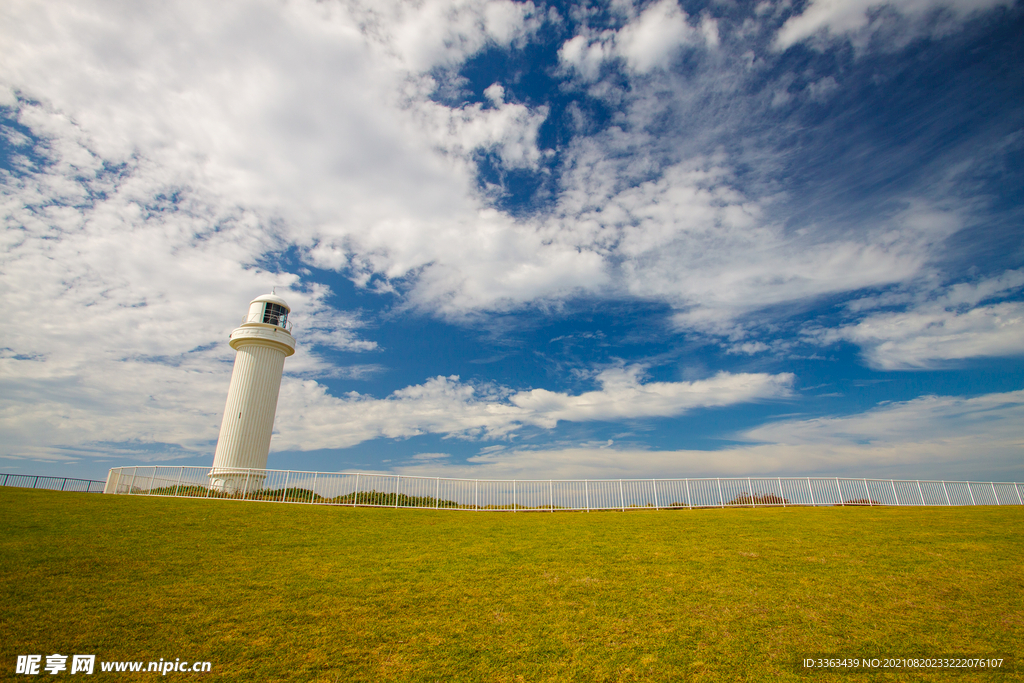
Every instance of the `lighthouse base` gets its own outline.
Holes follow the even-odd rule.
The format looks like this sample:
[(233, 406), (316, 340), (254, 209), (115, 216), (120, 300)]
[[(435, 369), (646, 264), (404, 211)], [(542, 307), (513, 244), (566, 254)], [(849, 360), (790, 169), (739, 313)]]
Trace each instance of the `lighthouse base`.
[(218, 468), (209, 472), (210, 486), (211, 490), (230, 495), (242, 495), (261, 490), (264, 486), (266, 473), (260, 470), (234, 471)]

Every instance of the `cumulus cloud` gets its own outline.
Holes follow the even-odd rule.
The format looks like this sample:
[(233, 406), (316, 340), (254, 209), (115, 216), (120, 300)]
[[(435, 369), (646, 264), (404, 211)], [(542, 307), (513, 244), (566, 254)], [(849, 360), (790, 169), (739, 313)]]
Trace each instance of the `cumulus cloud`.
[(707, 15), (703, 16), (697, 26), (691, 25), (690, 18), (679, 6), (676, 0), (661, 0), (648, 6), (644, 11), (617, 30), (611, 29), (598, 32), (588, 31), (575, 36), (563, 44), (559, 50), (559, 59), (563, 65), (573, 68), (586, 80), (596, 80), (605, 61), (612, 59), (622, 59), (633, 72), (644, 74), (657, 68), (666, 69), (680, 49), (687, 47), (716, 47), (719, 41), (717, 22)]
[(425, 73), (436, 67), (449, 67), (457, 65), (489, 44), (506, 45), (522, 39), (537, 28), (541, 20), (533, 3), (507, 0), (428, 0), (412, 3), (395, 0), (368, 2), (349, 2), (345, 8), (361, 31), (370, 38), (375, 49), (384, 56), (396, 60), (400, 67), (410, 72)]
[(547, 117), (547, 107), (542, 107), (532, 111), (523, 105), (504, 102), (494, 84), (486, 91), (493, 95), (492, 107), (485, 109), (481, 104), (467, 105), (457, 109), (434, 103), (425, 103), (417, 109), (425, 131), (435, 141), (438, 148), (465, 157), (477, 150), (494, 151), (508, 168), (534, 168), (541, 157), (541, 153), (537, 146), (538, 129)]
[(943, 477), (953, 480), (983, 480), (1012, 481), (1018, 470), (1022, 444), (1018, 425), (1024, 420), (1024, 391), (968, 397), (928, 396), (905, 402), (880, 405), (874, 409), (849, 416), (782, 420), (741, 433), (736, 439), (755, 443), (712, 450), (646, 450), (610, 445), (527, 449), (514, 447), (484, 450), (464, 464), (433, 464), (428, 468), (411, 462), (394, 468), (401, 473), (480, 478), (556, 479), (733, 476), (837, 476), (899, 478)]

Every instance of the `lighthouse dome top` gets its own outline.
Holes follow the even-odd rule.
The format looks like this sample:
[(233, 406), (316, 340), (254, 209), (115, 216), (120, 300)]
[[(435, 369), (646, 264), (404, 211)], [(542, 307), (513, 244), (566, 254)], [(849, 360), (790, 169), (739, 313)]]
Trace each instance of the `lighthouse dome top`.
[(243, 324), (267, 324), (288, 330), (288, 316), (291, 311), (290, 306), (280, 297), (275, 294), (266, 294), (255, 298), (250, 302), (249, 309)]
[(273, 294), (266, 294), (258, 297), (251, 301), (250, 305), (261, 302), (272, 303), (282, 306), (290, 312), (290, 306), (286, 303), (284, 299)]

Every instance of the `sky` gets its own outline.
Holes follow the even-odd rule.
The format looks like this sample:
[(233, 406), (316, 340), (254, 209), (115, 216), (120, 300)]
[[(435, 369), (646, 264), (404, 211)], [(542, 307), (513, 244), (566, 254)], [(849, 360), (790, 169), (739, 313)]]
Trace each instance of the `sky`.
[(1024, 5), (1006, 0), (672, 0), (563, 3), (513, 0), (223, 1), (7, 0), (0, 5), (0, 291), (7, 320), (0, 337), (0, 471), (104, 479), (110, 467), (153, 464), (211, 466), (235, 353), (226, 342), (254, 297), (274, 290), (290, 303), (298, 351), (285, 364), (268, 467), (293, 470), (382, 472), (489, 479), (823, 475), (1024, 482)]

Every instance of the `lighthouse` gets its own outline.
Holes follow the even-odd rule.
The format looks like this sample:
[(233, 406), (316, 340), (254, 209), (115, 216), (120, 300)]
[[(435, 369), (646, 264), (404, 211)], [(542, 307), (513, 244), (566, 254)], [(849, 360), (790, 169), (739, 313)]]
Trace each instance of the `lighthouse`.
[(225, 409), (214, 458), (213, 468), (210, 472), (211, 488), (228, 493), (241, 493), (261, 489), (265, 477), (263, 473), (249, 470), (265, 470), (267, 462), (281, 380), (285, 358), (295, 353), (295, 345), (288, 322), (290, 308), (284, 300), (273, 294), (258, 297), (250, 302), (248, 312), (241, 325), (232, 331), (229, 343), (236, 353)]

